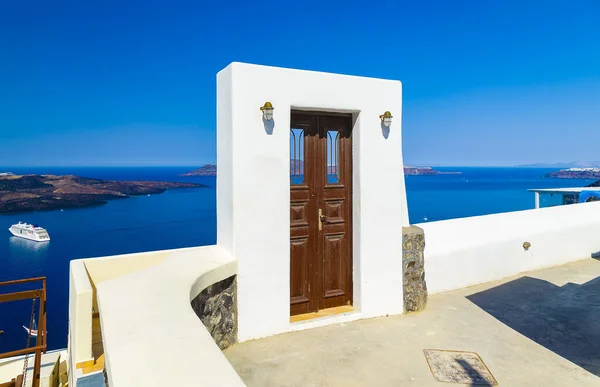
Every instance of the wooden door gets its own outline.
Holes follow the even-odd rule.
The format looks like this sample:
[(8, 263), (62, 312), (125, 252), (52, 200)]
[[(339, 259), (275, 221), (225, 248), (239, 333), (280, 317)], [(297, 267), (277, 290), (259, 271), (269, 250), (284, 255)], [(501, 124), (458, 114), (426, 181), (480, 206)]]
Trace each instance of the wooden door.
[(313, 312), (322, 309), (352, 304), (352, 206), (351, 199), (352, 175), (351, 134), (352, 120), (350, 115), (313, 113), (293, 111), (291, 118), (290, 145), (290, 175), (291, 193), (290, 212), (291, 216), (290, 233), (290, 293), (291, 315)]

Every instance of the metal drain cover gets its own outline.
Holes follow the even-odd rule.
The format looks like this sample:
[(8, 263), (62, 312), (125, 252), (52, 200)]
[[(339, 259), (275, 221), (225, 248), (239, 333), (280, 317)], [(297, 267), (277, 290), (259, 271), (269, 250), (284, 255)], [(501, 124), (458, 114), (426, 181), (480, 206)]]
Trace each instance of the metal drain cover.
[(473, 352), (453, 351), (443, 350), (425, 349), (424, 353), (431, 371), (435, 379), (440, 382), (490, 386), (496, 386), (497, 382), (478, 354)]

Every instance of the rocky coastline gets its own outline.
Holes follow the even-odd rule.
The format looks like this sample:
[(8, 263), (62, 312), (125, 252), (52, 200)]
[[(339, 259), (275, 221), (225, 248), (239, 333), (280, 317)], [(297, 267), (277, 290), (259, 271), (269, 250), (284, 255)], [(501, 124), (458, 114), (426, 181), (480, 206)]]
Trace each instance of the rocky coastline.
[(404, 174), (407, 175), (441, 175), (460, 174), (463, 172), (453, 172), (449, 171), (449, 172), (436, 170), (431, 167), (422, 167), (404, 166)]
[(587, 187), (600, 187), (600, 180), (598, 180), (586, 186)]
[(566, 169), (562, 169), (558, 171), (554, 171), (546, 174), (544, 177), (549, 178), (572, 179), (600, 179), (600, 168), (570, 168)]
[(182, 174), (179, 176), (216, 176), (217, 168), (217, 166), (213, 164), (205, 164), (205, 165), (199, 168), (187, 173)]
[(134, 181), (116, 181), (86, 178), (72, 175), (21, 175), (5, 174), (0, 176), (0, 214), (16, 213), (34, 211), (76, 208), (86, 207), (106, 204), (108, 200), (123, 199), (134, 196), (164, 193), (167, 189), (180, 188), (196, 188), (207, 187), (203, 184), (170, 182)]

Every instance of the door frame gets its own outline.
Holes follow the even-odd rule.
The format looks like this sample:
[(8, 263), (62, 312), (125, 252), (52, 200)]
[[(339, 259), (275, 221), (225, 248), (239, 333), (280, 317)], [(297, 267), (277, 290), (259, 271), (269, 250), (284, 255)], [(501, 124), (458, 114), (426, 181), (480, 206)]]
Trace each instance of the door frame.
[[(356, 117), (353, 112), (335, 112), (297, 108), (291, 107), (290, 112), (290, 141), (291, 139), (291, 130), (294, 126), (291, 118), (294, 113), (310, 116), (317, 123), (315, 127), (317, 140), (321, 135), (322, 124), (318, 117), (325, 116), (347, 118), (348, 141), (343, 151), (349, 153), (349, 160), (345, 161), (347, 167), (343, 169), (342, 183), (332, 184), (327, 183), (327, 173), (321, 186), (315, 184), (315, 181), (310, 184), (320, 190), (319, 197), (314, 201), (311, 210), (316, 214), (312, 214), (306, 219), (313, 219), (313, 224), (309, 226), (317, 229), (320, 222), (316, 213), (319, 206), (325, 208), (325, 191), (328, 185), (342, 187), (345, 191), (344, 199), (347, 203), (347, 214), (345, 234), (348, 254), (346, 281), (347, 281), (345, 292), (347, 300), (347, 305), (351, 306), (355, 305), (354, 294), (355, 279), (354, 254), (354, 210), (355, 206), (354, 187), (354, 169), (355, 165), (354, 152), (354, 125)], [(312, 283), (316, 285), (313, 295), (309, 295), (310, 299), (308, 306), (309, 310), (298, 313), (290, 304), (290, 316), (306, 313), (312, 313), (331, 308), (326, 305), (327, 300), (324, 296), (325, 244), (325, 234), (318, 230), (316, 236), (314, 256), (310, 258), (313, 266), (312, 272), (307, 274), (312, 276)], [(327, 147), (326, 137), (321, 144), (319, 140), (315, 141), (317, 153), (313, 155), (328, 168), (327, 152), (321, 155), (318, 151), (319, 147)], [(290, 257), (290, 267), (288, 277), (291, 277), (291, 254)], [(313, 170), (313, 180), (317, 179)], [(290, 192), (290, 198), (289, 207), (292, 203)], [(289, 184), (290, 191), (293, 185)], [(292, 237), (290, 228), (290, 239)], [(290, 281), (290, 292), (292, 285)], [(306, 164), (304, 172), (306, 173)], [(290, 219), (290, 227), (292, 220)]]

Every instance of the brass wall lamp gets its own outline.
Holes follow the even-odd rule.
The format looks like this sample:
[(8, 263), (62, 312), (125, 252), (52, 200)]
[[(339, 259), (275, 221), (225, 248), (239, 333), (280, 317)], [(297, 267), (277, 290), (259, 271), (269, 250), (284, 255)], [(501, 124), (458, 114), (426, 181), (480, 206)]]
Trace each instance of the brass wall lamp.
[(263, 113), (263, 118), (267, 121), (271, 121), (273, 118), (273, 114), (274, 108), (271, 102), (267, 101), (260, 109)]
[(379, 117), (381, 120), (383, 125), (387, 128), (389, 128), (391, 125), (393, 116), (392, 115), (389, 111), (386, 111), (385, 113), (379, 116)]

